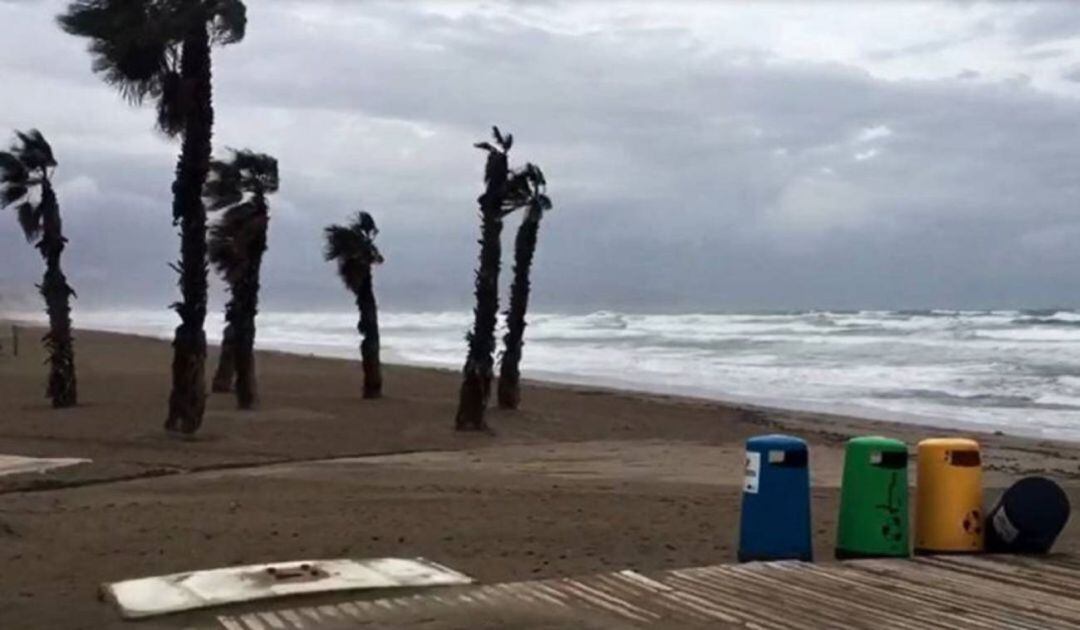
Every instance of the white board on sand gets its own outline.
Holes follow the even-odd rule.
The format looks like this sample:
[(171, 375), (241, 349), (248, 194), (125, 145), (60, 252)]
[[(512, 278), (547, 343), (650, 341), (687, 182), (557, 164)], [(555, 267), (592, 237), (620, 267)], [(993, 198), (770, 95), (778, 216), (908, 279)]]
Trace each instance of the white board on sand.
[(92, 460), (76, 458), (39, 458), (0, 454), (0, 476), (27, 473), (39, 473), (52, 469), (90, 462)]
[(149, 617), (215, 606), (303, 594), (401, 587), (449, 586), (471, 583), (473, 578), (425, 559), (380, 558), (359, 560), (343, 559), (300, 561), (224, 568), (137, 579), (102, 585), (103, 594), (117, 605), (122, 617), (132, 619)]

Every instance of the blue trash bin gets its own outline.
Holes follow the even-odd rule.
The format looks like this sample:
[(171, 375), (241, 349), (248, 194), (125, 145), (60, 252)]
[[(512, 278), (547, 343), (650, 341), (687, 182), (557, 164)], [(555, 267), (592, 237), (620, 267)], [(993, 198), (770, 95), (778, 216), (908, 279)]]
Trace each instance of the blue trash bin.
[(782, 435), (767, 435), (752, 438), (747, 441), (738, 558), (739, 562), (791, 559), (812, 561), (812, 542), (810, 508), (810, 490), (807, 443), (799, 438)]

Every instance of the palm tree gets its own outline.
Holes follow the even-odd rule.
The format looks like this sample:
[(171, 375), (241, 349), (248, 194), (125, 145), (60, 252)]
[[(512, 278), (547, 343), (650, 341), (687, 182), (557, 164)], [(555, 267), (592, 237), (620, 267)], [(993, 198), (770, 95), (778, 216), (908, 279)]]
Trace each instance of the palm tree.
[(359, 313), (358, 330), (362, 337), (360, 348), (364, 373), (364, 399), (380, 398), (382, 394), (382, 381), (380, 355), (380, 343), (376, 301), (373, 288), (372, 267), (385, 261), (374, 242), (378, 230), (372, 216), (366, 212), (359, 212), (349, 225), (332, 225), (325, 228), (326, 245), (324, 254), (327, 261), (336, 261), (339, 275), (347, 288), (354, 294)]
[(204, 196), (210, 211), (224, 210), (223, 217), (209, 229), (209, 257), (216, 270), (228, 285), (231, 297), (226, 306), (226, 321), (218, 367), (213, 383), (213, 392), (230, 392), (235, 376), (237, 401), (239, 409), (253, 409), (257, 399), (254, 359), (255, 319), (257, 312), (261, 261), (267, 246), (269, 211), (267, 197), (279, 189), (278, 162), (271, 156), (244, 150), (233, 151), (230, 161), (212, 161)]
[(206, 397), (204, 377), (206, 349), (204, 326), (207, 300), (207, 273), (206, 210), (201, 198), (212, 154), (213, 105), (212, 100), (211, 46), (238, 43), (245, 35), (247, 10), (242, 0), (74, 0), (57, 20), (66, 32), (89, 39), (94, 70), (133, 104), (151, 100), (157, 102), (157, 127), (170, 137), (184, 136), (173, 187), (173, 223), (181, 228), (181, 261), (172, 267), (178, 272), (181, 300), (173, 305), (181, 320), (173, 340), (172, 389), (165, 429), (192, 435), (202, 424)]
[(501, 362), (498, 389), (499, 407), (506, 409), (516, 409), (520, 402), (520, 365), (530, 289), (530, 273), (536, 247), (540, 223), (545, 211), (550, 210), (552, 205), (546, 194), (546, 181), (540, 168), (530, 163), (512, 179), (512, 195), (522, 199), (527, 209), (516, 236), (515, 249), (514, 277), (511, 288), (510, 304), (507, 313), (507, 332), (504, 337), (505, 347)]
[(0, 209), (14, 205), (20, 225), (28, 242), (33, 243), (40, 252), (46, 264), (44, 278), (38, 288), (45, 301), (50, 327), (43, 341), (49, 355), (50, 373), (46, 395), (51, 399), (53, 408), (65, 408), (77, 405), (77, 393), (70, 311), (70, 298), (75, 295), (61, 269), (60, 260), (67, 241), (63, 234), (58, 202), (51, 181), (51, 169), (57, 166), (51, 147), (38, 130), (16, 133), (18, 139), (8, 152), (0, 152)]
[(493, 375), (495, 344), (495, 329), (498, 311), (498, 283), (501, 260), (501, 235), (504, 218), (520, 206), (519, 196), (511, 194), (511, 184), (507, 155), (513, 144), (513, 135), (503, 135), (497, 127), (493, 127), (494, 145), (483, 141), (473, 146), (488, 152), (485, 170), (485, 192), (477, 199), (480, 205), (481, 229), (479, 264), (476, 274), (474, 295), (476, 299), (473, 328), (467, 335), (469, 350), (463, 370), (463, 381), (460, 391), (455, 427), (460, 431), (489, 431), (484, 417)]

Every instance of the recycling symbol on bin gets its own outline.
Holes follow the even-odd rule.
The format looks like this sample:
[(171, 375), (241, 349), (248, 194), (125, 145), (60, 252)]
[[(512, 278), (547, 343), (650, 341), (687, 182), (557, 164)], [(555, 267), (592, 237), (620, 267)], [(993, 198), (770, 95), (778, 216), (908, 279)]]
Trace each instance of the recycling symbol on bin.
[(894, 473), (890, 482), (888, 492), (887, 503), (875, 507), (882, 510), (887, 514), (881, 528), (882, 537), (890, 542), (898, 543), (903, 540), (904, 529), (899, 502), (894, 492), (898, 481), (898, 475)]
[(885, 539), (895, 542), (901, 542), (903, 535), (903, 530), (900, 517), (895, 513), (888, 517), (882, 527), (882, 534)]
[(980, 510), (976, 509), (968, 513), (965, 517), (962, 524), (965, 531), (970, 534), (977, 535), (982, 534), (982, 525), (983, 521)]

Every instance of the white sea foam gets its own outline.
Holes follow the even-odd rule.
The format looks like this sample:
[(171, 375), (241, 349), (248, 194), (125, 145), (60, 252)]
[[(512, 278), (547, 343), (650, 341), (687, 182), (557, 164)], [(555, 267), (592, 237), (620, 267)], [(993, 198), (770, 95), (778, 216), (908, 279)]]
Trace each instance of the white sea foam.
[[(903, 418), (935, 422), (991, 425), (1012, 432), (1080, 439), (1080, 311), (889, 311), (655, 315), (603, 312), (586, 315), (534, 314), (529, 318), (523, 367), (526, 375), (578, 382), (823, 408), (860, 409)], [(471, 321), (471, 312), (381, 313), (383, 349), (388, 359), (413, 364), (458, 368), (465, 356), (464, 336)], [(270, 313), (259, 315), (259, 347), (337, 357), (357, 357), (356, 313)], [(164, 311), (75, 312), (77, 326), (170, 337), (176, 322), (174, 314)], [(222, 322), (219, 313), (207, 320), (208, 338), (218, 340)]]

